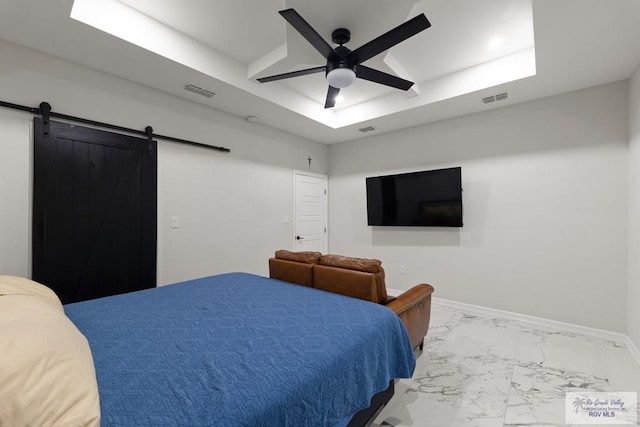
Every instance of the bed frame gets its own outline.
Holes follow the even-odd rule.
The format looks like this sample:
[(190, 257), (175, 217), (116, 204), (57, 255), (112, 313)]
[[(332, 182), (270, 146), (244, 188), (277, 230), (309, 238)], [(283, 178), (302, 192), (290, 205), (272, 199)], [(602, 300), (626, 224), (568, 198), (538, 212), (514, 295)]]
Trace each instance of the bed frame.
[(355, 414), (347, 426), (348, 427), (368, 427), (372, 424), (393, 396), (395, 391), (394, 386), (395, 382), (391, 380), (388, 388), (376, 394), (372, 397), (370, 406), (359, 411)]

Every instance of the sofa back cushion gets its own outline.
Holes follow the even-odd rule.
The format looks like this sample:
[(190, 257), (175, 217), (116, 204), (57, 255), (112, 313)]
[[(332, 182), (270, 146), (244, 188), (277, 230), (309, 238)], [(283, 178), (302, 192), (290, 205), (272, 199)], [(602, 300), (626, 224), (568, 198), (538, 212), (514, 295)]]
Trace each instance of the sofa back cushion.
[(302, 263), (298, 262), (274, 258), (269, 258), (269, 276), (270, 278), (305, 286), (313, 287), (313, 264)]
[(275, 258), (280, 259), (303, 263), (312, 264), (318, 264), (322, 256), (320, 252), (309, 251), (305, 251), (295, 252), (284, 250), (277, 250), (275, 253)]
[(379, 298), (377, 294), (377, 289), (374, 275), (371, 273), (340, 268), (321, 265), (314, 266), (314, 287), (326, 291), (374, 302), (378, 302)]
[(296, 284), (313, 287), (314, 275), (313, 266), (319, 262), (321, 255), (319, 252), (294, 252), (283, 250), (279, 250), (275, 252), (275, 258), (269, 258), (269, 266), (270, 278), (284, 281)]
[(337, 255), (323, 255), (320, 259), (319, 264), (314, 267), (313, 283), (316, 288), (378, 303), (385, 303), (388, 298), (386, 290), (384, 270), (381, 265), (381, 260), (349, 257)]
[(275, 251), (275, 257), (269, 259), (269, 269), (271, 278), (288, 282), (317, 288), (323, 290), (369, 301), (376, 303), (386, 303), (388, 299), (385, 282), (385, 274), (380, 260), (363, 258), (349, 257), (338, 255), (323, 255), (318, 252), (295, 252), (284, 250)]

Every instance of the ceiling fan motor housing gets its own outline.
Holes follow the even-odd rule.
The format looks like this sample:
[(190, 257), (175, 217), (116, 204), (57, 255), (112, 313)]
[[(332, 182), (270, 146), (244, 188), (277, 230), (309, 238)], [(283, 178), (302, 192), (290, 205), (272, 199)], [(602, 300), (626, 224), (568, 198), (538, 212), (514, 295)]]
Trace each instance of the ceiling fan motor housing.
[(340, 68), (345, 68), (350, 69), (355, 72), (356, 64), (357, 66), (355, 59), (348, 56), (351, 50), (341, 45), (335, 49), (333, 53), (328, 58), (326, 66), (326, 74), (329, 74), (332, 70)]
[(350, 40), (350, 32), (348, 29), (344, 28), (338, 28), (332, 32), (332, 42), (341, 46), (349, 42)]

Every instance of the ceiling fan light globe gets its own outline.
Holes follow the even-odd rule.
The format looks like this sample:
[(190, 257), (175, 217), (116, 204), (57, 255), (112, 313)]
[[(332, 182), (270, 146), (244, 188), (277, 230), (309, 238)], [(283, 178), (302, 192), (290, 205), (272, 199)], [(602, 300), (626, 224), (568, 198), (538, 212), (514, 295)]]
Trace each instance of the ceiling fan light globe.
[(330, 86), (337, 88), (344, 88), (350, 86), (354, 82), (356, 78), (356, 74), (352, 69), (346, 68), (337, 68), (332, 70), (327, 73), (326, 78)]

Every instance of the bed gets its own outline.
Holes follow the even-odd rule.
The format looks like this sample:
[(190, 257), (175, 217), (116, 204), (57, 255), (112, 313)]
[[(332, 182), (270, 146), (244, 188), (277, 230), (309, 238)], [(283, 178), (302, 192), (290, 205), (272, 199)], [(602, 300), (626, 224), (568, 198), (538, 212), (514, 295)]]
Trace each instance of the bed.
[(361, 409), (369, 407), (373, 396), (386, 391), (395, 378), (411, 377), (415, 364), (412, 346), (400, 319), (390, 310), (377, 304), (245, 273), (229, 273), (137, 292), (66, 305), (63, 311), (88, 342), (95, 367), (103, 426), (140, 426), (163, 425), (198, 426), (346, 426)]

